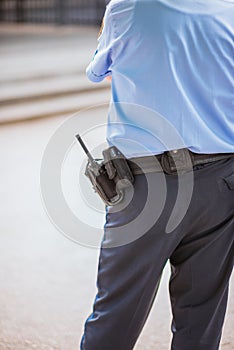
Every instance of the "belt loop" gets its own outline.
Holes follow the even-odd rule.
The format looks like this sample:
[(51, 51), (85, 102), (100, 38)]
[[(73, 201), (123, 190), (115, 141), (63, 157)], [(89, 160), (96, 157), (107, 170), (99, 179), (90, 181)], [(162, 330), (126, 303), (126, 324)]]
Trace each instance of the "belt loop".
[(182, 173), (190, 171), (192, 171), (193, 167), (193, 157), (192, 152), (190, 152), (187, 148), (185, 148), (181, 149), (168, 151), (163, 153), (162, 158), (162, 167), (164, 171), (168, 174)]

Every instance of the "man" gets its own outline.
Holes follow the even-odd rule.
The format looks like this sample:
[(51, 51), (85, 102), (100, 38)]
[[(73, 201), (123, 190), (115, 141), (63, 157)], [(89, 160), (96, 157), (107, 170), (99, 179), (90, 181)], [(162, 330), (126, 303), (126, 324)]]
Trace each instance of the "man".
[(104, 25), (95, 55), (87, 70), (88, 77), (94, 82), (102, 81), (106, 77), (112, 76), (112, 100), (108, 118), (107, 137), (109, 143), (118, 147), (127, 158), (143, 167), (142, 173), (135, 171), (135, 180), (133, 188), (126, 189), (126, 197), (122, 205), (107, 208), (105, 231), (100, 254), (97, 283), (98, 289), (92, 315), (87, 319), (81, 345), (81, 350), (128, 350), (133, 349), (146, 320), (155, 296), (163, 268), (169, 259), (171, 266), (170, 293), (173, 318), (172, 327), (173, 337), (171, 350), (218, 350), (227, 304), (229, 281), (233, 265), (234, 203), (234, 120), (233, 108), (234, 76), (233, 48), (234, 30), (234, 1), (216, 0), (113, 0), (108, 4), (104, 20)]

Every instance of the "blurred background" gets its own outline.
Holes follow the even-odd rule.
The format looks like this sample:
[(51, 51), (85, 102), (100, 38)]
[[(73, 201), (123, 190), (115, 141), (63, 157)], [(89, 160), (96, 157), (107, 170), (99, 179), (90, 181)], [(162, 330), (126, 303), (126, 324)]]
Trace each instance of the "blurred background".
[(1, 18), (0, 18), (2, 22), (33, 23), (41, 23), (72, 24), (97, 24), (101, 21), (106, 5), (108, 1), (102, 0), (65, 0), (67, 1), (59, 0), (1, 0), (0, 4)]
[[(0, 7), (0, 178), (0, 344), (0, 350), (27, 350), (31, 349), (46, 350), (69, 350), (78, 349), (85, 319), (91, 311), (92, 304), (96, 291), (95, 283), (98, 260), (98, 249), (93, 249), (74, 243), (59, 232), (49, 219), (43, 206), (40, 190), (40, 170), (41, 162), (46, 146), (59, 126), (64, 123), (75, 113), (79, 113), (80, 127), (83, 127), (88, 119), (94, 124), (105, 123), (110, 92), (109, 83), (105, 82), (96, 85), (89, 82), (85, 75), (85, 70), (96, 48), (99, 29), (106, 5), (106, 0), (0, 0)], [(167, 287), (170, 267), (166, 266), (156, 302), (141, 336), (136, 346), (137, 350), (169, 349), (171, 317)], [(234, 319), (233, 280), (230, 290), (230, 296), (221, 349), (226, 350), (234, 349), (233, 321)], [(76, 164), (69, 164), (66, 173), (77, 171)], [(65, 180), (69, 186), (70, 181), (69, 177)]]

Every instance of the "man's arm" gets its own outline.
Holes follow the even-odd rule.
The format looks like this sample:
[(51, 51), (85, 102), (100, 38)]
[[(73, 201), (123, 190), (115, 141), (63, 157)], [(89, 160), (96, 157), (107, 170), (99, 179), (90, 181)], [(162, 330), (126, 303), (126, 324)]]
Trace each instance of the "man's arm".
[(86, 70), (87, 77), (93, 82), (100, 82), (107, 77), (110, 82), (111, 80), (112, 49), (114, 44), (114, 33), (112, 21), (112, 16), (108, 5), (107, 7), (101, 29), (99, 34), (97, 50), (96, 50), (92, 60)]

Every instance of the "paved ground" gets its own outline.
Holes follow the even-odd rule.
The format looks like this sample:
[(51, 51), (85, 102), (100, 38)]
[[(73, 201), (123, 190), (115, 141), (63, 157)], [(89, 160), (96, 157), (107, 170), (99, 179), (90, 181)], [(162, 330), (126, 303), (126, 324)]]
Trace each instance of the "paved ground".
[[(39, 182), (40, 164), (45, 147), (51, 136), (64, 119), (61, 117), (1, 127), (0, 132), (1, 175), (0, 190), (1, 209), (0, 214), (0, 245), (1, 249), (0, 258), (0, 350), (70, 350), (76, 349), (82, 332), (82, 325), (90, 309), (95, 292), (95, 276), (97, 265), (98, 251), (74, 243), (62, 235), (52, 224), (45, 213), (41, 199)], [(146, 326), (136, 347), (137, 350), (164, 350), (169, 349), (170, 332), (170, 317), (166, 286), (168, 279), (168, 268), (162, 282), (158, 297)], [(233, 323), (234, 319), (233, 284), (232, 284), (230, 301), (221, 349), (226, 350), (234, 349)], [(94, 123), (104, 121), (105, 112), (101, 109), (85, 117), (80, 115), (80, 127), (84, 126), (88, 118)]]

